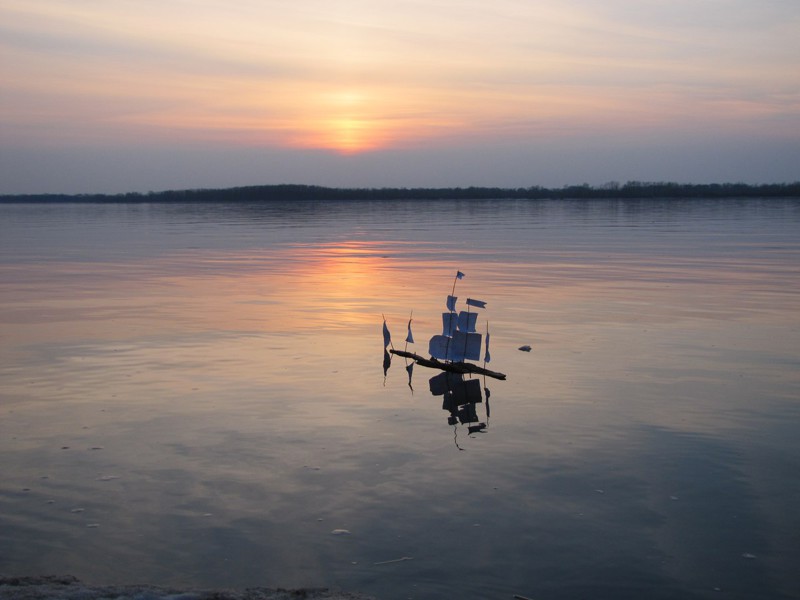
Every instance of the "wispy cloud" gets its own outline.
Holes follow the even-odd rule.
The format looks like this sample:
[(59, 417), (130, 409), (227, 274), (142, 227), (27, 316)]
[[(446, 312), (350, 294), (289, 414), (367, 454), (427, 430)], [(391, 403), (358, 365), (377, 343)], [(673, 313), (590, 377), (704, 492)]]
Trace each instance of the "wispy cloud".
[(652, 0), (498, 1), (462, 0), (351, 0), (241, 1), (204, 0), (5, 0), (0, 7), (0, 85), (4, 144), (115, 143), (122, 139), (161, 141), (175, 139), (234, 142), (279, 147), (317, 147), (349, 152), (390, 147), (405, 147), (518, 140), (540, 135), (550, 139), (587, 132), (612, 134), (635, 129), (654, 136), (667, 132), (723, 129), (786, 137), (789, 126), (800, 127), (800, 35), (800, 6), (793, 0), (677, 0), (668, 3)]

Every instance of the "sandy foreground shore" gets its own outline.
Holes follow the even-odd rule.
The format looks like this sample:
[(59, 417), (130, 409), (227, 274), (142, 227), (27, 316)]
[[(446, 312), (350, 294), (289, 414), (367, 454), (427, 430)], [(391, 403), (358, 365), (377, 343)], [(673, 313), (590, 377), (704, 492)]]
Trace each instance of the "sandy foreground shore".
[(375, 600), (367, 596), (325, 589), (299, 589), (293, 590), (258, 588), (250, 588), (238, 590), (199, 590), (166, 588), (144, 585), (130, 585), (98, 586), (85, 583), (71, 576), (50, 576), (6, 577), (0, 576), (0, 599), (5, 600), (106, 600), (110, 598), (117, 600), (304, 600)]

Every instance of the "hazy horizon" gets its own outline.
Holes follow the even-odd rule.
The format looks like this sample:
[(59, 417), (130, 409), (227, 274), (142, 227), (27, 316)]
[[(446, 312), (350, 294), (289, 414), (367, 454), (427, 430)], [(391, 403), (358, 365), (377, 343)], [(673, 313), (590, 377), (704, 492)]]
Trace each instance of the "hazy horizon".
[(630, 181), (780, 183), (797, 181), (800, 147), (800, 5), (789, 0), (754, 3), (743, 0), (643, 3), (630, 0), (580, 0), (569, 3), (504, 0), (487, 5), (470, 0), (380, 2), (300, 0), (294, 3), (206, 0), (126, 3), (85, 0), (3, 1), (0, 13), (0, 193), (116, 193), (294, 183), (338, 187), (548, 187)]

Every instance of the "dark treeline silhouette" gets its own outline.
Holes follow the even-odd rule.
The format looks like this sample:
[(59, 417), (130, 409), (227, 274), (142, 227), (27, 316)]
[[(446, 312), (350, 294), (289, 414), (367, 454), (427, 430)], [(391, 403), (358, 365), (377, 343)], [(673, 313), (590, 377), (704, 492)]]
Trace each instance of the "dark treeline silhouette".
[(102, 203), (167, 202), (241, 202), (359, 200), (430, 200), (513, 199), (537, 200), (562, 199), (734, 198), (757, 198), (800, 197), (800, 182), (756, 185), (740, 183), (708, 184), (684, 184), (665, 182), (645, 182), (631, 181), (624, 184), (613, 182), (597, 187), (588, 184), (551, 188), (537, 186), (522, 188), (479, 187), (429, 188), (338, 188), (304, 185), (272, 185), (239, 187), (224, 189), (201, 189), (119, 194), (33, 194), (0, 196), (0, 202), (91, 202)]

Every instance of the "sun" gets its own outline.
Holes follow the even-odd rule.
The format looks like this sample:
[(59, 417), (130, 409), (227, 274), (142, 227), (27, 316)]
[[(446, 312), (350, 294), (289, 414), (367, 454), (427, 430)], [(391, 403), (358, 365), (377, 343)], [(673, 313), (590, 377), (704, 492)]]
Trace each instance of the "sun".
[(332, 120), (329, 125), (329, 133), (330, 147), (338, 151), (343, 154), (354, 154), (370, 150), (376, 148), (377, 144), (374, 135), (375, 133), (369, 121), (355, 118), (345, 117)]
[(380, 104), (365, 92), (353, 90), (337, 90), (319, 95), (308, 109), (311, 114), (300, 125), (301, 132), (296, 140), (297, 144), (304, 147), (328, 149), (343, 154), (355, 154), (381, 148), (387, 142), (387, 133), (385, 124), (378, 113)]

